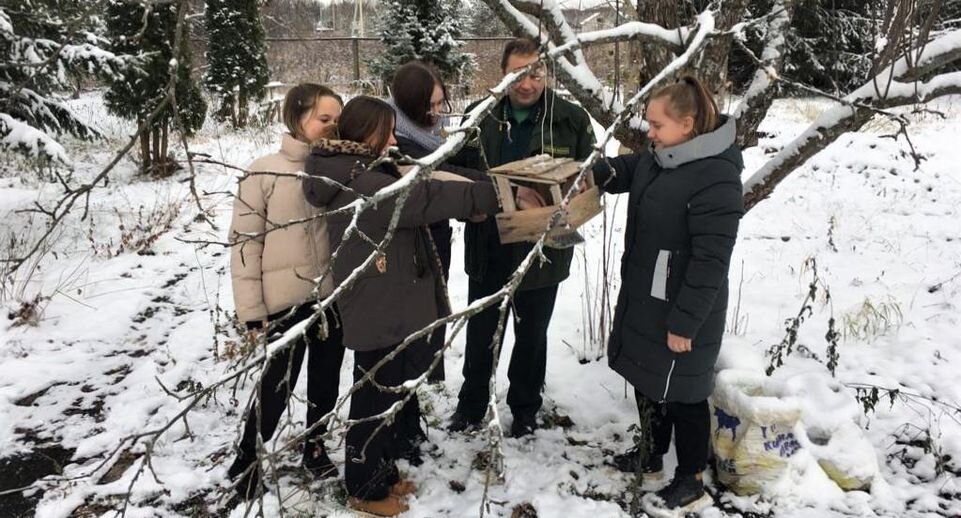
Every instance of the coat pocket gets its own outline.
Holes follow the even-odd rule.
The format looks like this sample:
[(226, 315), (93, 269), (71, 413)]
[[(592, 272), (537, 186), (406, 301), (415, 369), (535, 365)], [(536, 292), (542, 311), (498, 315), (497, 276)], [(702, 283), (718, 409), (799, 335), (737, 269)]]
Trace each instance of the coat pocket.
[(655, 298), (664, 301), (668, 301), (667, 287), (667, 283), (670, 272), (670, 263), (672, 252), (668, 250), (659, 250), (653, 273), (650, 295)]

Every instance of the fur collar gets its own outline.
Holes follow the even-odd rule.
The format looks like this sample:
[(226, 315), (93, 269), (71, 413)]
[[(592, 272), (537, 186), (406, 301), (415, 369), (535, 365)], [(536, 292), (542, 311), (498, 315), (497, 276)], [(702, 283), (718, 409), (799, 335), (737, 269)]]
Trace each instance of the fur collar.
[(378, 156), (367, 144), (348, 140), (332, 139), (322, 139), (316, 144), (315, 148), (326, 155), (343, 154), (364, 156), (366, 157), (375, 158)]

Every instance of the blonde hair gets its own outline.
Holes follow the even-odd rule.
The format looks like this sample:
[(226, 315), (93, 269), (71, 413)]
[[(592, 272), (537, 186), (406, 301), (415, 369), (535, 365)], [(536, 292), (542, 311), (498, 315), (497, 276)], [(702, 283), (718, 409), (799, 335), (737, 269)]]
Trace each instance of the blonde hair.
[(711, 132), (717, 128), (719, 121), (719, 110), (713, 97), (701, 81), (691, 75), (684, 75), (676, 83), (663, 87), (652, 96), (651, 100), (667, 98), (666, 112), (673, 120), (679, 120), (690, 115), (694, 120), (693, 136)]

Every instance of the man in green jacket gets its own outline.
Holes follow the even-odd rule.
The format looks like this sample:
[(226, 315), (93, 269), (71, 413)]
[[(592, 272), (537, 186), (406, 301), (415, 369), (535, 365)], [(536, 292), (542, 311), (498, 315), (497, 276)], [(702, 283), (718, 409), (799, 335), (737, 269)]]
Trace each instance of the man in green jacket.
[[(593, 131), (588, 115), (579, 107), (562, 99), (552, 90), (545, 87), (546, 71), (542, 66), (514, 84), (508, 93), (479, 125), (480, 136), (469, 144), (451, 161), (455, 164), (482, 170), (542, 153), (581, 160), (588, 158), (594, 144)], [(510, 384), (507, 400), (514, 418), (510, 433), (516, 437), (532, 434), (536, 426), (536, 415), (542, 404), (541, 392), (546, 372), (547, 331), (553, 310), (559, 283), (568, 277), (574, 250), (544, 248), (547, 263), (535, 262), (527, 273), (512, 301), (515, 342), (508, 373)], [(493, 340), (500, 311), (496, 305), (475, 316), (468, 323), (463, 383), (457, 409), (448, 427), (452, 431), (460, 431), (480, 423), (486, 413), (493, 360)], [(469, 298), (471, 302), (494, 293), (502, 288), (532, 248), (531, 243), (501, 244), (494, 218), (489, 218), (484, 223), (467, 223), (465, 234), (465, 270), (469, 277)], [(505, 47), (501, 63), (504, 74), (521, 69), (538, 60), (538, 45), (533, 39), (511, 40)]]

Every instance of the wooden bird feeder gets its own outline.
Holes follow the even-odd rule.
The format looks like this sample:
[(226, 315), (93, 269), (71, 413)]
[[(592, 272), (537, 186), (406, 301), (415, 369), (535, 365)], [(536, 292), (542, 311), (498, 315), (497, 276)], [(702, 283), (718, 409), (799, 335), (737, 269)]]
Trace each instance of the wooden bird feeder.
[[(557, 210), (565, 194), (573, 185), (581, 166), (580, 162), (567, 158), (552, 158), (548, 155), (540, 155), (506, 164), (490, 169), (489, 174), (493, 178), (503, 211), (495, 216), (501, 243), (536, 242), (547, 227), (551, 217)], [(601, 212), (600, 194), (591, 174), (586, 174), (587, 189), (573, 197), (569, 202), (566, 216), (548, 233), (546, 245), (565, 247), (582, 240), (575, 230)], [(517, 208), (514, 198), (514, 185), (534, 188), (545, 200), (549, 200), (549, 206), (523, 210)]]

